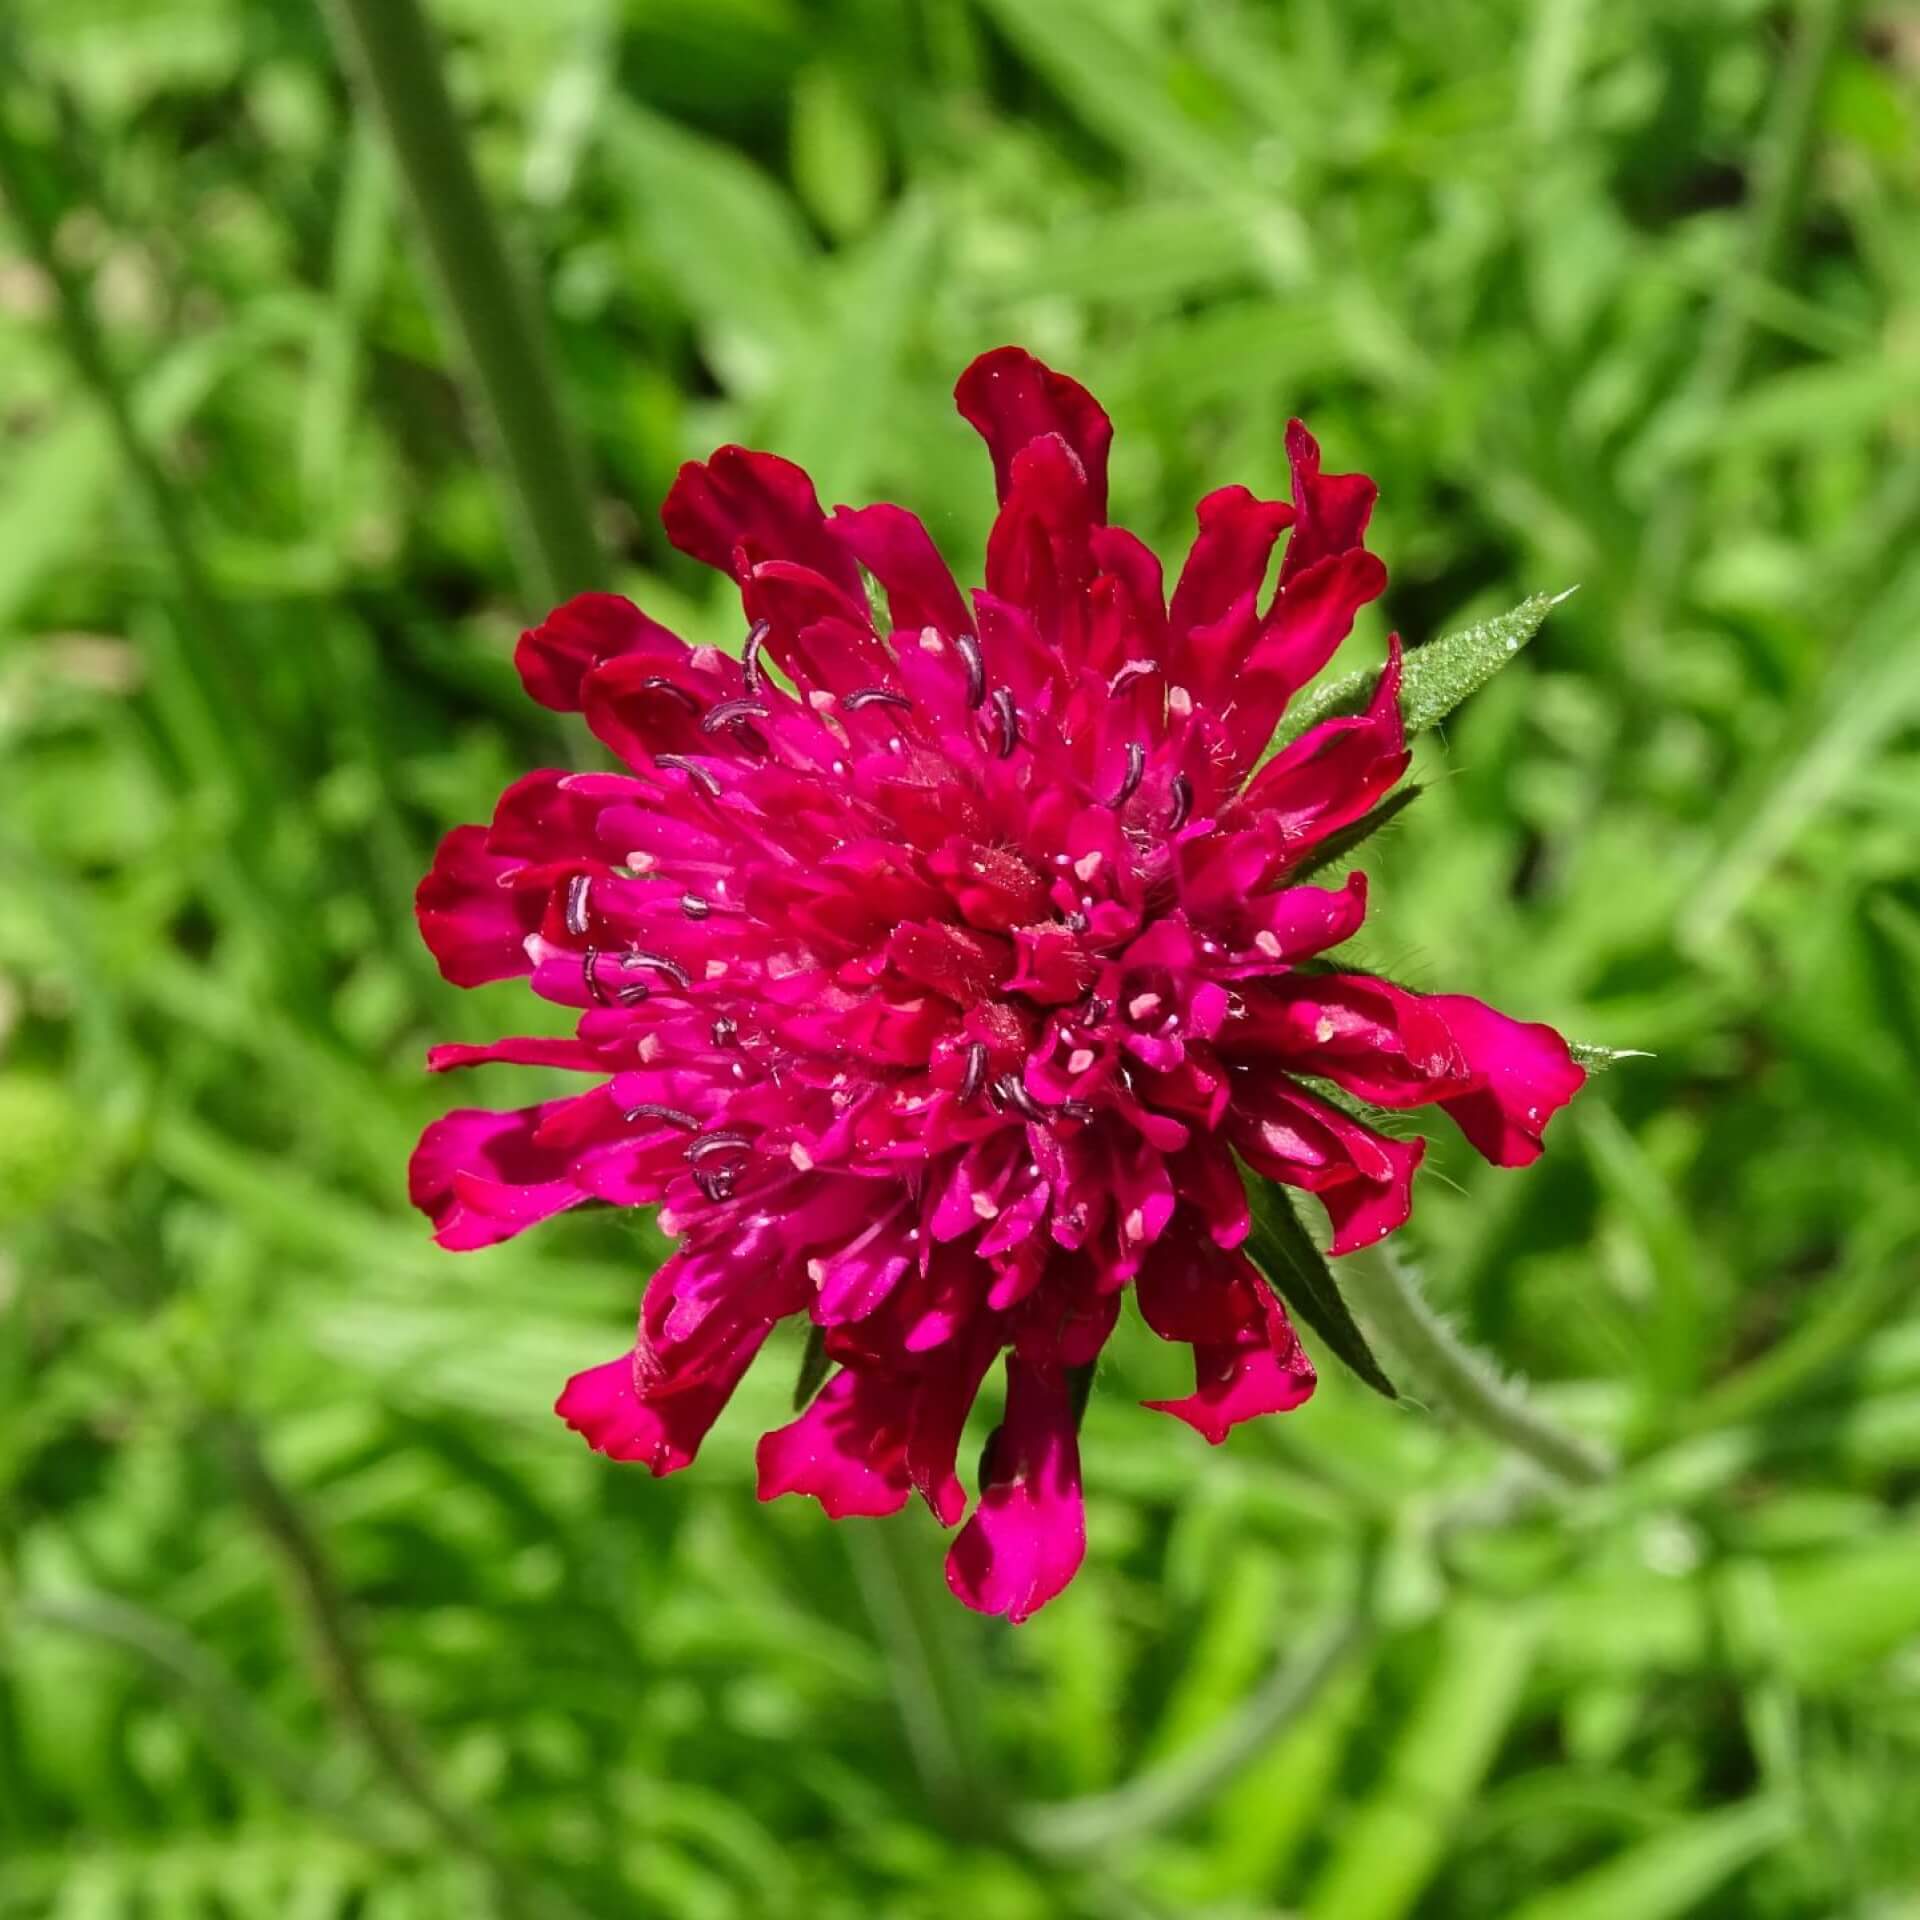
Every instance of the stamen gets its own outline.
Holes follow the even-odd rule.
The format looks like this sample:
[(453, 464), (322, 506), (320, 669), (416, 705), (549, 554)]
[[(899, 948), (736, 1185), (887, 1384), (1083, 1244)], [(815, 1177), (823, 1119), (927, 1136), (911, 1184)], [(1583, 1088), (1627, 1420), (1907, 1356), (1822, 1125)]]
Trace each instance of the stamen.
[(730, 1046), (736, 1041), (738, 1033), (738, 1022), (728, 1016), (723, 1016), (712, 1022), (711, 1039), (716, 1046)]
[(712, 904), (699, 895), (690, 892), (683, 894), (680, 905), (687, 919), (704, 922), (713, 912)]
[(1148, 660), (1135, 660), (1127, 663), (1112, 676), (1109, 685), (1109, 696), (1116, 696), (1137, 680), (1160, 673), (1159, 663)]
[(700, 1123), (696, 1116), (683, 1110), (652, 1102), (642, 1102), (625, 1111), (621, 1118), (630, 1124), (644, 1118), (654, 1119), (666, 1125), (691, 1133), (698, 1132)]
[(1191, 781), (1183, 774), (1176, 774), (1170, 784), (1172, 804), (1166, 828), (1168, 833), (1177, 833), (1186, 823), (1190, 815), (1194, 799)]
[(584, 936), (588, 930), (588, 902), (592, 876), (581, 872), (570, 879), (565, 909), (565, 924), (569, 933), (577, 937)]
[(722, 791), (719, 781), (709, 769), (682, 755), (667, 753), (654, 755), (656, 766), (683, 772), (711, 798), (718, 798)]
[(601, 956), (598, 949), (590, 946), (584, 950), (582, 958), (582, 971), (583, 983), (591, 998), (600, 1006), (606, 1007), (611, 1004), (604, 988), (598, 979), (596, 969)]
[(1069, 1118), (1082, 1122), (1089, 1122), (1094, 1118), (1095, 1110), (1091, 1103), (1080, 1099), (1069, 1099), (1062, 1102), (1056, 1110), (1058, 1116)]
[(632, 949), (622, 957), (621, 965), (624, 970), (648, 968), (661, 974), (683, 990), (690, 986), (691, 980), (686, 970), (670, 959), (648, 950)]
[(1139, 788), (1144, 775), (1146, 760), (1146, 750), (1143, 743), (1131, 740), (1127, 745), (1127, 769), (1119, 788), (1110, 804), (1117, 809), (1124, 806)]
[(963, 1103), (971, 1101), (979, 1092), (988, 1062), (988, 1049), (984, 1043), (974, 1042), (968, 1046), (967, 1064), (959, 1092), (959, 1098)]
[(616, 990), (615, 998), (621, 1006), (634, 1006), (645, 1002), (650, 996), (650, 989), (642, 983), (635, 983)]
[(742, 652), (742, 662), (744, 679), (749, 692), (757, 694), (763, 686), (763, 673), (760, 662), (761, 649), (771, 630), (771, 623), (765, 620), (754, 622), (747, 635)]
[(744, 698), (733, 698), (717, 703), (700, 722), (705, 733), (712, 734), (753, 719), (769, 718), (769, 708), (755, 700)]
[(1097, 1027), (1106, 1021), (1111, 1010), (1109, 1003), (1099, 998), (1089, 998), (1083, 1017), (1084, 1024), (1089, 1027)]
[(1046, 1110), (1037, 1102), (1018, 1077), (1010, 1074), (996, 1081), (995, 1090), (1001, 1104), (1014, 1106), (1028, 1121), (1044, 1124), (1048, 1116)]
[(750, 1148), (752, 1141), (743, 1133), (722, 1131), (703, 1136), (690, 1144), (686, 1151), (688, 1161), (697, 1164), (718, 1151)]
[(641, 681), (641, 690), (666, 693), (683, 705), (689, 712), (698, 714), (701, 704), (697, 696), (671, 679), (661, 676), (651, 676)]
[(857, 711), (871, 705), (882, 705), (911, 711), (913, 703), (908, 696), (895, 690), (878, 687), (856, 689), (842, 697), (841, 704), (846, 710)]
[(1007, 686), (994, 688), (990, 696), (999, 729), (998, 756), (1003, 759), (1011, 757), (1020, 739), (1019, 719), (1013, 693)]
[(986, 696), (986, 681), (984, 657), (978, 640), (973, 634), (962, 634), (956, 637), (954, 644), (965, 665), (968, 677), (968, 704), (970, 709), (979, 709)]
[(1076, 934), (1086, 932), (1090, 925), (1089, 916), (1084, 912), (1076, 910), (1064, 916), (1063, 923), (1067, 930)]
[(735, 1175), (735, 1168), (729, 1165), (711, 1169), (695, 1169), (692, 1174), (694, 1181), (709, 1202), (718, 1204), (733, 1198)]

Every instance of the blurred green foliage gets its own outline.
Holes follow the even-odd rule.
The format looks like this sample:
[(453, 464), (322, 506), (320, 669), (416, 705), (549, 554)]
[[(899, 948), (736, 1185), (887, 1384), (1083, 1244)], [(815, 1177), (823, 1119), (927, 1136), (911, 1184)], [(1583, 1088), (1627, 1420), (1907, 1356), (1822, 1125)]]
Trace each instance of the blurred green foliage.
[[(1578, 582), (1529, 651), (1421, 750), (1426, 792), (1375, 852), (1374, 961), (1654, 1055), (1601, 1077), (1530, 1175), (1489, 1173), (1441, 1142), (1412, 1232), (1433, 1296), (1570, 1422), (1625, 1451), (1617, 1484), (1560, 1498), (1431, 1417), (1329, 1377), (1312, 1407), (1215, 1452), (1130, 1403), (1168, 1377), (1151, 1340), (1117, 1341), (1089, 1414), (1090, 1568), (1036, 1623), (1008, 1633), (944, 1601), (931, 1527), (828, 1526), (810, 1505), (755, 1506), (750, 1441), (784, 1401), (783, 1358), (764, 1365), (691, 1473), (663, 1484), (590, 1458), (545, 1410), (567, 1372), (618, 1351), (659, 1241), (646, 1226), (578, 1217), (483, 1258), (438, 1255), (403, 1202), (410, 1140), (451, 1094), (418, 1073), (424, 1042), (519, 1028), (518, 990), (448, 991), (413, 938), (408, 897), (437, 834), (571, 742), (517, 695), (507, 654), (528, 606), (382, 149), (303, 0), (13, 0), (0, 23), (0, 126), (52, 215), (57, 277), (0, 226), (0, 1917), (412, 1920), (414, 1916), (1307, 1915), (1313, 1918), (1920, 1915), (1920, 289), (1920, 13), (1822, 0), (1430, 0), (437, 0), (449, 78), (483, 178), (544, 303), (620, 583), (695, 638), (735, 643), (737, 609), (663, 545), (652, 511), (679, 460), (736, 437), (804, 459), (829, 499), (899, 498), (974, 567), (992, 493), (946, 392), (969, 354), (1014, 338), (1084, 377), (1116, 413), (1115, 514), (1177, 552), (1198, 493), (1229, 480), (1281, 491), (1283, 421), (1306, 413), (1336, 466), (1378, 477), (1390, 620), (1414, 642)], [(1376, 619), (1342, 665), (1378, 659)]]

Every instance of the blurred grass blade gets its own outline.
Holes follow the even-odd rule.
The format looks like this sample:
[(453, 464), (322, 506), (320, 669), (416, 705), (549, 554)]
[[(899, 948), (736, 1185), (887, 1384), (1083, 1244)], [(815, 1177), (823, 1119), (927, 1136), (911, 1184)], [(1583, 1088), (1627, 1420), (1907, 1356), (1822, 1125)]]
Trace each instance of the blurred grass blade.
[(1566, 1885), (1524, 1904), (1511, 1920), (1673, 1920), (1706, 1900), (1734, 1874), (1782, 1843), (1795, 1831), (1801, 1817), (1784, 1799), (1758, 1799), (1684, 1821)]
[(446, 318), (455, 331), (507, 507), (507, 529), (522, 573), (522, 587), (536, 612), (605, 582), (605, 562), (595, 530), (585, 464), (560, 402), (537, 312), (512, 269), (446, 87), (439, 51), (418, 0), (325, 0), (325, 11), (344, 59), (389, 140), (423, 238)]
[(1348, 1307), (1325, 1257), (1306, 1233), (1284, 1188), (1250, 1174), (1246, 1182), (1254, 1224), (1247, 1251), (1289, 1310), (1326, 1344), (1327, 1349), (1370, 1387), (1388, 1399), (1398, 1398), (1396, 1389), (1379, 1364)]

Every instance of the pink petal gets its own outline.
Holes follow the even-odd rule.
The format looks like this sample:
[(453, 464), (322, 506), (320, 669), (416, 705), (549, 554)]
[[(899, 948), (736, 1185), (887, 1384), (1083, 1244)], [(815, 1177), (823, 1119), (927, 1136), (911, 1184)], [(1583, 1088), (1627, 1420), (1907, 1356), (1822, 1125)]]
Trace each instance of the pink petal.
[(456, 985), (471, 987), (533, 971), (523, 943), (540, 926), (546, 899), (500, 885), (500, 880), (518, 870), (525, 862), (489, 852), (486, 828), (462, 825), (449, 832), (438, 846), (433, 865), (416, 890), (415, 907), (421, 934), (445, 978)]
[(771, 560), (792, 561), (815, 571), (857, 598), (861, 593), (858, 570), (851, 555), (831, 536), (811, 481), (802, 468), (778, 456), (730, 445), (719, 448), (707, 462), (684, 464), (662, 508), (662, 521), (674, 546), (742, 582), (756, 564)]
[(929, 626), (950, 637), (972, 631), (966, 602), (923, 522), (899, 506), (882, 503), (859, 509), (837, 507), (828, 529), (879, 582), (887, 595), (894, 628), (918, 631)]
[(1016, 1355), (1009, 1356), (1006, 1417), (988, 1445), (983, 1487), (975, 1511), (949, 1552), (946, 1568), (949, 1588), (969, 1607), (1020, 1623), (1066, 1587), (1084, 1559), (1085, 1531), (1074, 1415), (1064, 1372), (1036, 1369)]
[(701, 1443), (730, 1397), (736, 1380), (697, 1387), (681, 1393), (642, 1400), (636, 1384), (632, 1354), (572, 1376), (555, 1403), (555, 1412), (596, 1451), (614, 1460), (641, 1462), (658, 1478), (691, 1464)]
[(586, 1197), (569, 1174), (572, 1149), (543, 1145), (538, 1136), (541, 1126), (580, 1103), (566, 1099), (530, 1108), (502, 1112), (459, 1108), (431, 1123), (424, 1131), (409, 1164), (410, 1202), (433, 1219), (436, 1242), (452, 1250), (470, 1250), (506, 1240), (538, 1221), (580, 1203)]
[(1053, 371), (1023, 349), (1009, 345), (981, 355), (963, 373), (955, 389), (956, 407), (987, 443), (992, 458), (999, 497), (1004, 502), (1011, 490), (1014, 460), (1024, 448), (1040, 437), (1056, 433), (1074, 453), (1088, 483), (1093, 519), (1105, 520), (1107, 489), (1107, 456), (1112, 434), (1111, 421), (1090, 394), (1073, 379)]
[(1444, 1020), (1478, 1084), (1469, 1092), (1439, 1101), (1475, 1148), (1494, 1165), (1516, 1167), (1530, 1164), (1541, 1153), (1543, 1131), (1554, 1114), (1571, 1100), (1586, 1078), (1584, 1069), (1574, 1062), (1563, 1038), (1546, 1024), (1518, 1022), (1468, 996), (1426, 996), (1426, 1005)]
[(1327, 557), (1361, 546), (1378, 490), (1367, 476), (1322, 474), (1318, 444), (1300, 421), (1292, 420), (1287, 427), (1286, 447), (1293, 478), (1295, 521), (1280, 575), (1282, 587)]
[(531, 698), (552, 710), (568, 712), (580, 710), (580, 687), (585, 675), (605, 661), (630, 654), (684, 656), (685, 643), (622, 596), (603, 593), (577, 595), (550, 614), (544, 622), (520, 635), (514, 662)]
[(1170, 666), (1172, 678), (1206, 701), (1226, 693), (1240, 660), (1204, 653), (1195, 644), (1199, 634), (1216, 628), (1237, 604), (1251, 606), (1263, 585), (1274, 543), (1294, 517), (1288, 504), (1258, 500), (1247, 488), (1231, 485), (1206, 496), (1196, 509), (1199, 529), (1174, 591), (1169, 617), (1175, 641)]
[(430, 1047), (427, 1057), (428, 1071), (440, 1072), (486, 1064), (504, 1064), (552, 1067), (586, 1071), (599, 1070), (600, 1062), (592, 1050), (573, 1037), (511, 1037), (483, 1045), (447, 1044)]
[(907, 1467), (907, 1433), (912, 1389), (898, 1380), (848, 1367), (835, 1374), (796, 1420), (763, 1436), (757, 1448), (758, 1496), (763, 1502), (790, 1492), (817, 1498), (830, 1518), (888, 1515), (899, 1510), (910, 1496), (911, 1482)]

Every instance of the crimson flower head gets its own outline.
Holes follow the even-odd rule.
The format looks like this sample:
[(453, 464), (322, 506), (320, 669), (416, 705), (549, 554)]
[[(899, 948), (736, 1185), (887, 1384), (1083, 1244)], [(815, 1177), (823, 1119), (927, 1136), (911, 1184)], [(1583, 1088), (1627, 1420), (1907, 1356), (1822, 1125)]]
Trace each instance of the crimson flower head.
[(836, 1370), (796, 1419), (759, 1442), (760, 1495), (812, 1494), (831, 1516), (891, 1514), (916, 1490), (947, 1527), (968, 1507), (955, 1459), (975, 1394), (1004, 1352), (1007, 1396), (946, 1574), (967, 1605), (1021, 1620), (1066, 1586), (1085, 1551), (1075, 1401), (1130, 1288), (1149, 1328), (1193, 1351), (1194, 1391), (1153, 1405), (1218, 1443), (1238, 1421), (1300, 1405), (1316, 1377), (1279, 1301), (1249, 1259), (1244, 1167), (1317, 1197), (1340, 1255), (1404, 1223), (1425, 1142), (1380, 1132), (1361, 1113), (1437, 1104), (1491, 1162), (1524, 1165), (1584, 1076), (1558, 1035), (1461, 996), (1428, 996), (1321, 958), (1361, 928), (1367, 882), (1307, 883), (1317, 852), (1374, 808), (1407, 768), (1397, 641), (1366, 711), (1322, 722), (1262, 762), (1288, 699), (1322, 669), (1387, 576), (1362, 543), (1376, 489), (1364, 476), (1327, 474), (1304, 427), (1290, 426), (1291, 504), (1229, 486), (1207, 496), (1170, 598), (1154, 554), (1106, 517), (1108, 418), (1082, 386), (1008, 347), (966, 370), (955, 398), (989, 448), (999, 500), (981, 591), (963, 595), (918, 518), (888, 503), (824, 514), (805, 472), (780, 457), (729, 446), (681, 471), (662, 514), (673, 543), (737, 582), (748, 628), (741, 655), (686, 643), (620, 597), (578, 597), (522, 638), (516, 662), (534, 699), (585, 719), (627, 772), (532, 772), (506, 791), (490, 825), (454, 829), (418, 892), (419, 925), (447, 978), (464, 986), (515, 976), (579, 1015), (574, 1037), (435, 1048), (436, 1070), (504, 1060), (578, 1070), (591, 1089), (520, 1111), (458, 1110), (429, 1126), (411, 1163), (411, 1193), (446, 1248), (480, 1248), (576, 1205), (654, 1206), (679, 1247), (648, 1283), (632, 1349), (568, 1381), (557, 1410), (599, 1452), (665, 1473), (685, 1467), (777, 1321), (807, 1315)]

